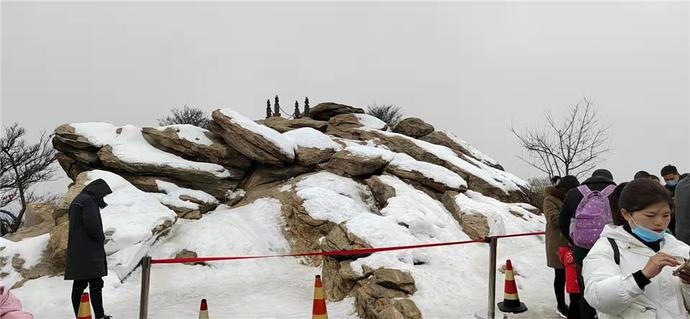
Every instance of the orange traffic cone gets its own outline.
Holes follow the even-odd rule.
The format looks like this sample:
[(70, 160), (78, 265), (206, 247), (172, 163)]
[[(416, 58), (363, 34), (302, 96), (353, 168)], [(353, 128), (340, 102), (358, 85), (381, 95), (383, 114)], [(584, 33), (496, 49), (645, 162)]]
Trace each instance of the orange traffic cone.
[(499, 309), (503, 312), (517, 313), (521, 313), (527, 311), (527, 308), (524, 303), (520, 302), (517, 289), (516, 283), (514, 277), (512, 265), (511, 261), (507, 259), (505, 273), (504, 296), (504, 301), (498, 303)]
[(201, 302), (200, 306), (200, 310), (199, 314), (198, 319), (209, 319), (207, 303), (206, 299), (202, 299)]
[(77, 319), (93, 319), (91, 313), (91, 307), (90, 303), (89, 294), (87, 293), (83, 293), (81, 299), (80, 305), (78, 311)]
[(313, 301), (312, 319), (328, 319), (324, 290), (323, 289), (320, 275), (316, 275), (315, 280), (314, 296)]

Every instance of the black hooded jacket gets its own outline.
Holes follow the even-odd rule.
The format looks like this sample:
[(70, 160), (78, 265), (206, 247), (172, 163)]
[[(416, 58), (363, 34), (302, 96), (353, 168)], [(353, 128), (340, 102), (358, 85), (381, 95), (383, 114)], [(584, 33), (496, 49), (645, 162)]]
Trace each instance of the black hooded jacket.
[[(569, 234), (570, 229), (571, 219), (575, 217), (575, 212), (583, 197), (582, 193), (577, 188), (573, 188), (568, 191), (563, 205), (560, 212), (559, 219), (559, 226), (561, 231), (572, 245), (572, 240)], [(582, 184), (587, 186), (591, 190), (601, 191), (609, 185), (615, 185), (614, 181), (606, 177), (600, 176), (594, 176), (585, 180)], [(572, 252), (574, 260), (580, 264), (589, 250), (584, 248), (578, 247), (573, 244)]]
[(107, 276), (107, 267), (104, 247), (105, 237), (100, 213), (100, 209), (107, 206), (103, 198), (113, 192), (104, 180), (97, 179), (86, 186), (72, 202), (69, 208), (69, 229), (65, 275), (65, 280), (87, 280)]

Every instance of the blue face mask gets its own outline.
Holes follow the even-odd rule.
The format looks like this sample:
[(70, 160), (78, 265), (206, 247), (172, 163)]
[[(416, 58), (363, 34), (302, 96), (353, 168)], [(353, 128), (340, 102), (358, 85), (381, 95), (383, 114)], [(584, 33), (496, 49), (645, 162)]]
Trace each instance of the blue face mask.
[(632, 230), (633, 233), (639, 237), (639, 238), (648, 243), (663, 240), (664, 236), (663, 232), (659, 233), (649, 229), (643, 226), (638, 225), (635, 221), (631, 219), (636, 225)]
[(672, 180), (665, 183), (668, 185), (671, 186), (676, 186), (678, 182), (677, 180)]

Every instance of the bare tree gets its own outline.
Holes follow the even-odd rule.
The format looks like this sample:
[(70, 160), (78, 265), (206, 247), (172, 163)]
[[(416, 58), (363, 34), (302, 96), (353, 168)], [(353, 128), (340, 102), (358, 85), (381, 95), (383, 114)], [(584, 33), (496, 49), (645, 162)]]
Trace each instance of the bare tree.
[(544, 199), (544, 192), (545, 188), (551, 186), (550, 178), (546, 177), (540, 178), (528, 178), (528, 187), (525, 192), (529, 200), (530, 204), (540, 209), (541, 210), (543, 205)]
[(172, 125), (177, 124), (189, 124), (204, 128), (207, 128), (210, 120), (207, 114), (199, 108), (189, 107), (185, 105), (182, 110), (177, 109), (173, 109), (171, 112), (172, 114), (162, 119), (157, 119), (160, 126)]
[[(21, 224), (26, 210), (27, 204), (33, 196), (29, 189), (36, 183), (52, 180), (55, 168), (51, 166), (55, 161), (55, 152), (50, 143), (50, 136), (42, 134), (37, 144), (27, 144), (24, 139), (25, 129), (14, 122), (13, 126), (5, 127), (3, 134), (0, 138), (0, 235), (17, 231)], [(19, 211), (13, 213), (7, 206), (13, 202), (19, 204)]]
[(611, 150), (608, 146), (608, 128), (599, 122), (597, 118), (597, 113), (590, 100), (584, 98), (576, 104), (570, 107), (559, 119), (555, 119), (550, 113), (546, 113), (546, 124), (542, 127), (530, 128), (521, 133), (511, 126), (511, 130), (528, 154), (528, 158), (517, 156), (522, 160), (537, 169), (545, 173), (550, 177), (557, 175), (561, 176), (572, 175), (579, 177), (583, 174), (593, 169), (598, 164), (600, 156)]
[(368, 106), (366, 113), (375, 117), (376, 117), (386, 123), (391, 129), (395, 127), (403, 118), (403, 114), (399, 106), (391, 105), (382, 105), (380, 106), (375, 103)]

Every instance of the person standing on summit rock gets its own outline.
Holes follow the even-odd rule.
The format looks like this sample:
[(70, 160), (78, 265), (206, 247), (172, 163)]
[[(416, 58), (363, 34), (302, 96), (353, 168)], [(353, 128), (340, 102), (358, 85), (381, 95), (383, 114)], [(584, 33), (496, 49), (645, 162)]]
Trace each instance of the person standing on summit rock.
[(105, 239), (100, 211), (107, 206), (103, 198), (112, 192), (105, 180), (97, 179), (89, 184), (78, 194), (69, 207), (69, 228), (66, 266), (64, 280), (74, 280), (71, 297), (74, 312), (76, 317), (79, 307), (82, 293), (88, 285), (90, 292), (90, 298), (96, 319), (110, 319), (111, 317), (104, 314), (102, 298), (102, 289), (104, 285), (102, 277), (107, 276), (107, 269), (106, 256), (104, 247)]

